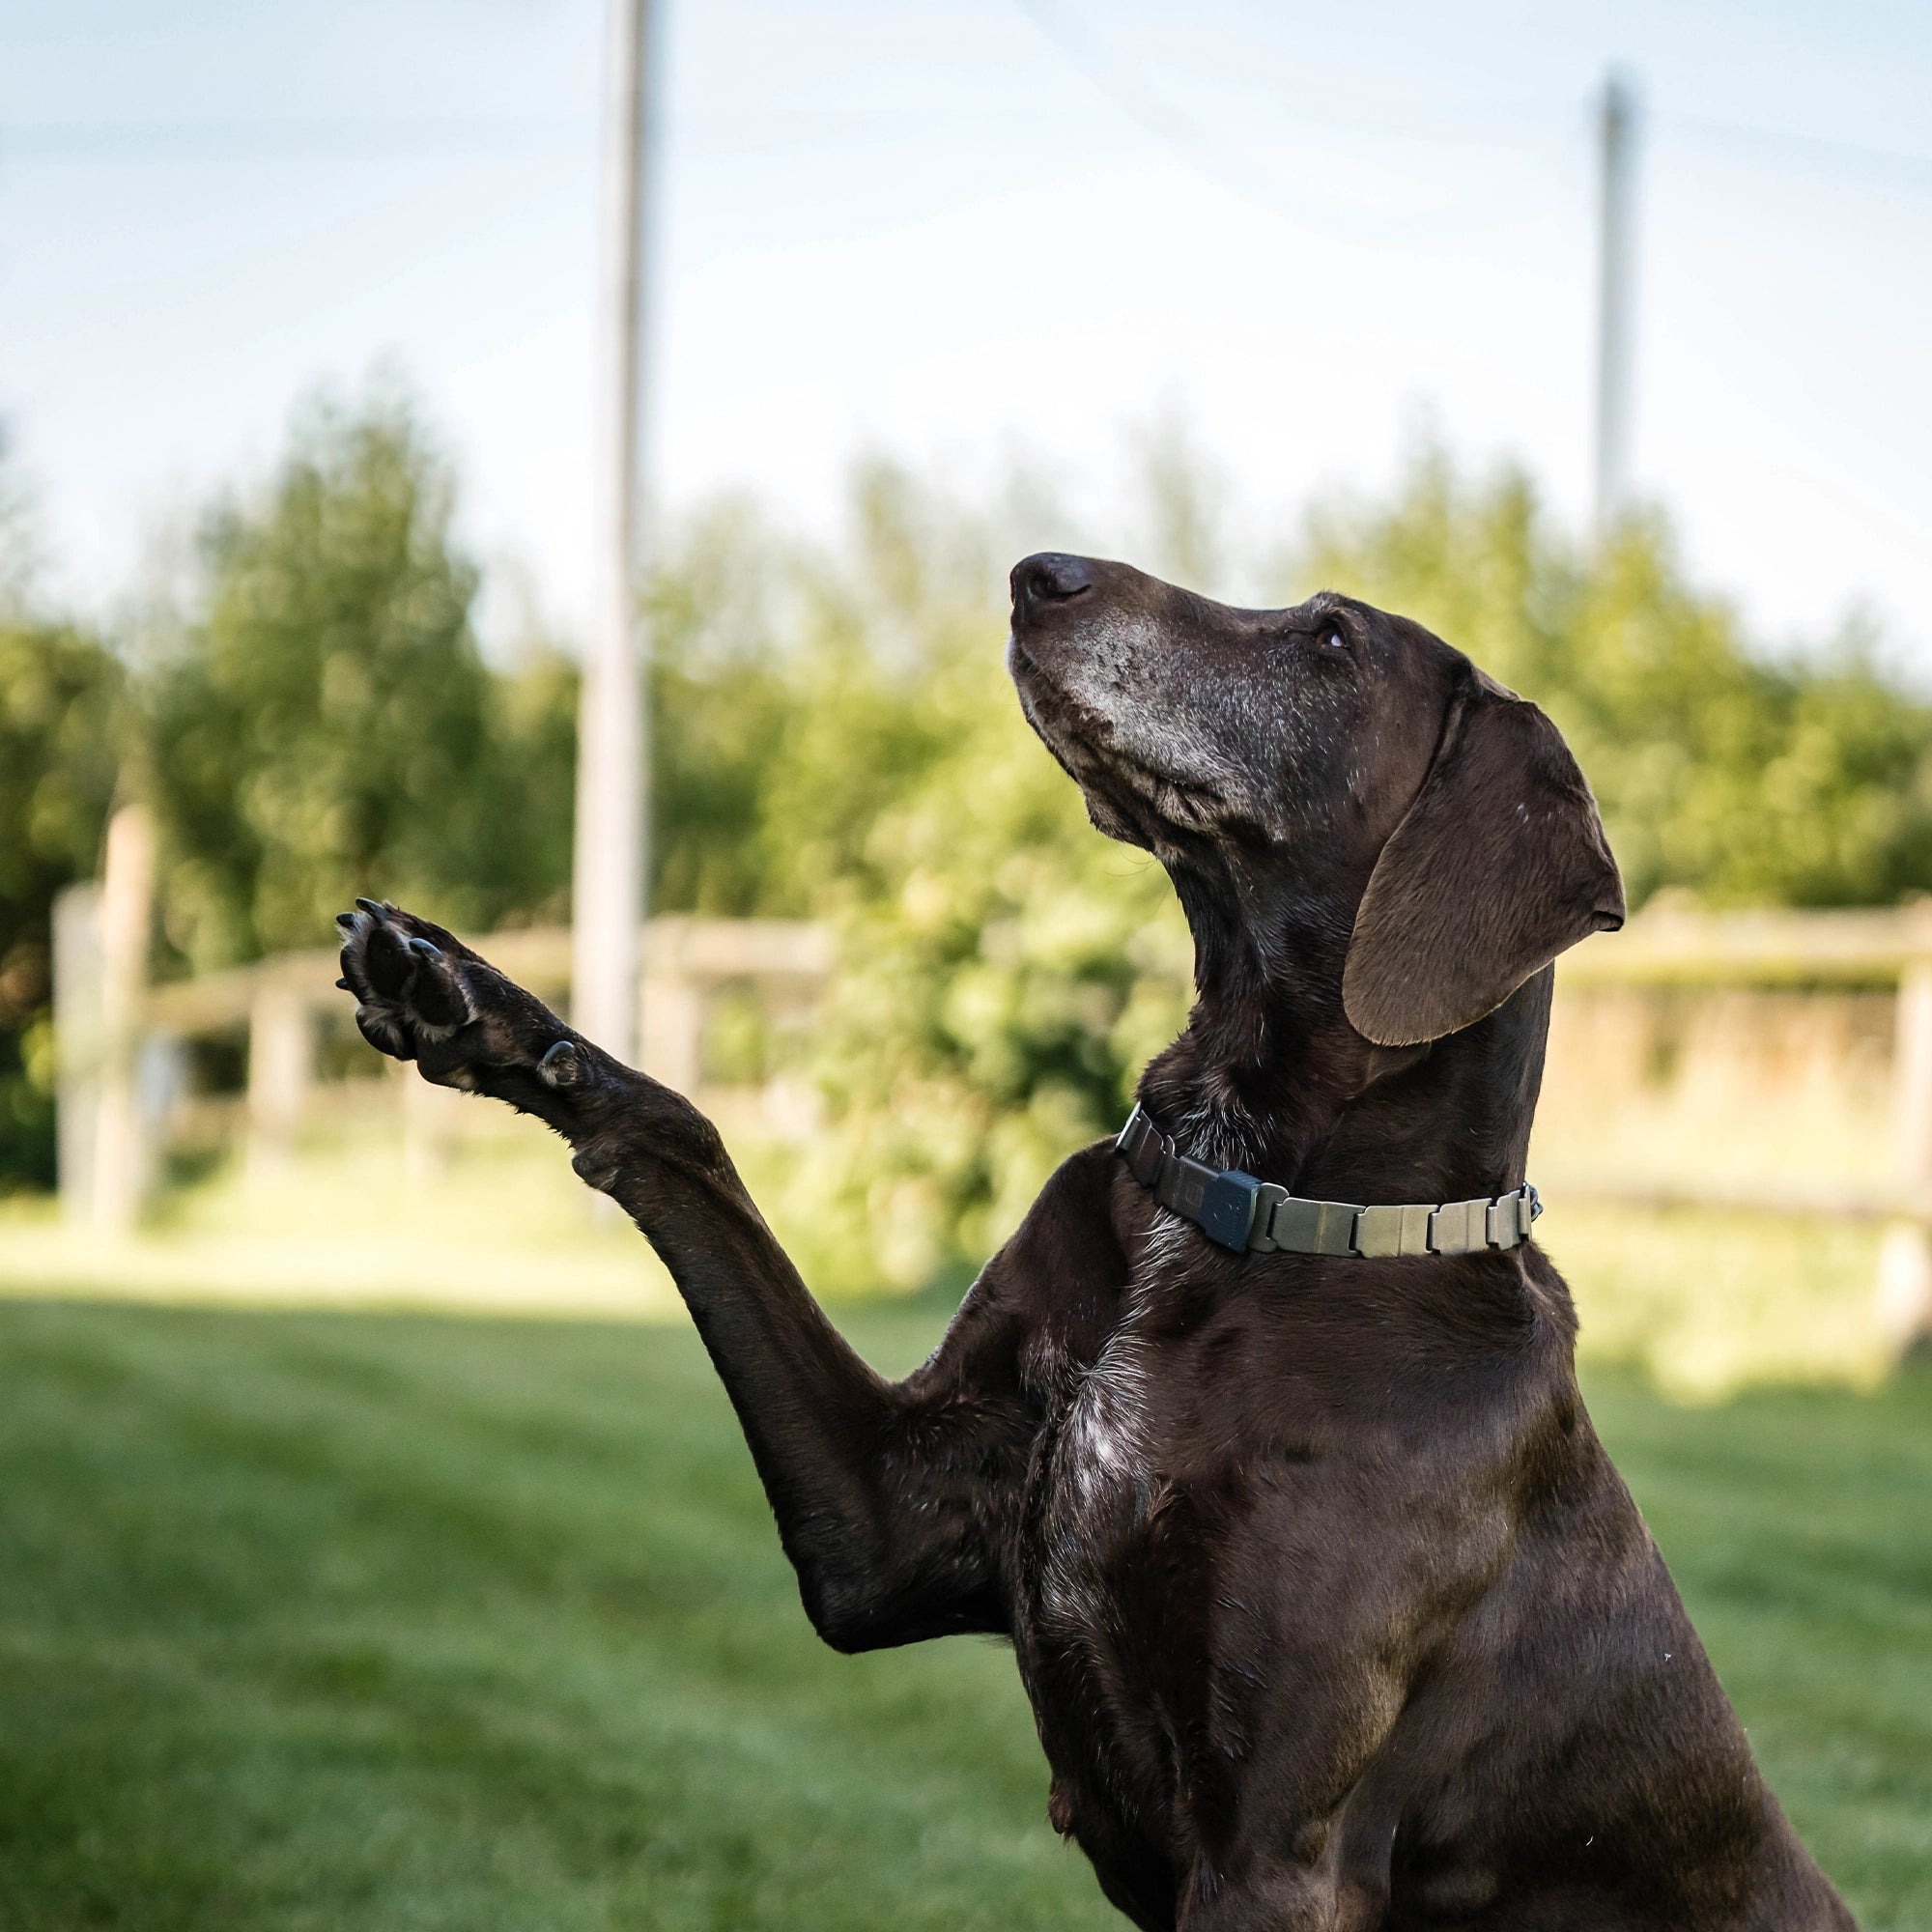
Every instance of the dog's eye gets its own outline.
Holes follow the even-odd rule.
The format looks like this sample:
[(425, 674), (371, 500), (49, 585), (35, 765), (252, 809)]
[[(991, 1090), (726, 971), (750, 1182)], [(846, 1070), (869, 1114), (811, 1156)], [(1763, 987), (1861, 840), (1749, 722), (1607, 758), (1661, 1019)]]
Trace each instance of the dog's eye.
[(1331, 624), (1323, 629), (1321, 638), (1321, 643), (1324, 649), (1347, 651), (1349, 643), (1347, 637), (1338, 626)]

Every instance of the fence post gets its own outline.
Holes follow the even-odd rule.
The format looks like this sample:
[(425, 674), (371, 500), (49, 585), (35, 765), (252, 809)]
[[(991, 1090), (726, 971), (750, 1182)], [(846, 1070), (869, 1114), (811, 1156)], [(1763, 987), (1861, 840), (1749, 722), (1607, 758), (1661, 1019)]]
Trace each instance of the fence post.
[(305, 1106), (313, 1073), (313, 1025), (307, 1004), (298, 992), (270, 980), (259, 990), (249, 1009), (247, 1086), (248, 1156), (251, 1166), (274, 1166), (291, 1154)]
[[(1907, 963), (1898, 984), (1894, 1029), (1893, 1068), (1893, 1119), (1899, 1182), (1918, 1203), (1932, 1197), (1932, 957), (1915, 957)], [(1913, 1218), (1888, 1223), (1882, 1236), (1876, 1292), (1876, 1317), (1887, 1338), (1902, 1350), (1932, 1329), (1932, 1239), (1924, 1220)]]
[(412, 1184), (428, 1184), (438, 1179), (447, 1171), (462, 1121), (466, 1095), (460, 1091), (424, 1081), (413, 1066), (404, 1066), (401, 1097), (404, 1128), (404, 1166), (406, 1179)]
[(62, 890), (55, 898), (52, 916), (53, 993), (56, 1061), (56, 1144), (58, 1194), (64, 1218), (73, 1226), (93, 1222), (93, 1187), (98, 1125), (101, 984), (99, 884), (84, 881)]
[(696, 1097), (702, 1079), (702, 1040), (706, 1005), (704, 988), (688, 974), (647, 970), (642, 1002), (641, 1067), (654, 1078), (689, 1097)]
[(156, 838), (153, 817), (145, 806), (133, 803), (116, 810), (108, 823), (99, 918), (99, 1056), (92, 1199), (94, 1225), (103, 1233), (126, 1234), (135, 1223), (152, 1173), (149, 1122), (139, 1088), (139, 1054), (153, 914)]
[(639, 1066), (653, 1077), (694, 1100), (702, 1082), (702, 1047), (709, 990), (699, 962), (691, 956), (694, 921), (678, 917), (653, 920), (643, 952), (645, 971), (639, 1018)]

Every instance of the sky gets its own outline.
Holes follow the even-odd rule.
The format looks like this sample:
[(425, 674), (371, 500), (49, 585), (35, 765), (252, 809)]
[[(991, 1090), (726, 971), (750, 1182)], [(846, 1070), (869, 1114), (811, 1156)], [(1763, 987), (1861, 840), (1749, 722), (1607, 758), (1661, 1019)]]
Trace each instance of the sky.
[[(1735, 600), (1768, 646), (1820, 639), (1861, 611), (1918, 672), (1932, 678), (1932, 8), (1891, 0), (1531, 6), (1527, 0), (1357, 0), (1349, 8), (1246, 0), (660, 0), (648, 466), (653, 497), (673, 516), (724, 490), (750, 490), (804, 528), (832, 528), (855, 453), (895, 454), (971, 496), (1024, 464), (1072, 509), (1037, 536), (1132, 554), (1135, 438), (1173, 425), (1222, 478), (1251, 552), (1289, 537), (1311, 506), (1384, 487), (1429, 436), (1473, 467), (1519, 460), (1572, 526), (1588, 516), (1594, 309), (1592, 99), (1614, 64), (1641, 95), (1633, 485), (1674, 515), (1695, 578)], [(303, 395), (398, 371), (458, 462), (464, 534), (490, 569), (485, 627), (580, 631), (593, 592), (600, 0), (0, 0), (0, 414), (39, 504), (54, 589), (85, 611), (109, 614), (213, 490), (266, 474)]]

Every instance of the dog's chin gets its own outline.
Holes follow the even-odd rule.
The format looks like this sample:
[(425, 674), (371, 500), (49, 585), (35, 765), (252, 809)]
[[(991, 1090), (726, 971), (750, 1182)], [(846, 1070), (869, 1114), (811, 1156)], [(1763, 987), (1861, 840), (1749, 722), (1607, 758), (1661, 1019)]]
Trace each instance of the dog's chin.
[(1128, 742), (1116, 721), (1056, 680), (1014, 634), (1009, 639), (1008, 662), (1025, 718), (1041, 741), (1081, 790), (1094, 826), (1110, 838), (1160, 854), (1174, 852), (1190, 839), (1216, 834), (1229, 818), (1239, 815), (1217, 781), (1225, 776), (1178, 772), (1156, 748), (1145, 753)]
[(1093, 716), (1043, 669), (1015, 635), (1009, 639), (1007, 660), (1023, 714), (1032, 729), (1071, 778), (1084, 788), (1095, 759), (1096, 740), (1105, 730), (1104, 721)]

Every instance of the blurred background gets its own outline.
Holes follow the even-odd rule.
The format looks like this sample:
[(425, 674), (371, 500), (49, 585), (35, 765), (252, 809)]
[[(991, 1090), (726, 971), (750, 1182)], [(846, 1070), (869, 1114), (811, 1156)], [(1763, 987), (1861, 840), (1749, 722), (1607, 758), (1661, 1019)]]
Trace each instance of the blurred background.
[(630, 1231), (594, 1216), (549, 1136), (379, 1064), (332, 989), (331, 915), (370, 892), (446, 923), (712, 1110), (779, 1234), (874, 1360), (908, 1367), (1059, 1159), (1120, 1122), (1140, 1066), (1185, 1019), (1191, 952), (1159, 869), (1099, 837), (1018, 714), (1002, 668), (1007, 567), (1042, 547), (1119, 555), (1215, 596), (1281, 604), (1329, 584), (1416, 615), (1553, 714), (1596, 786), (1636, 916), (1564, 960), (1532, 1171), (1553, 1208), (1538, 1232), (1576, 1288), (1590, 1397), (1788, 1806), (1871, 1927), (1932, 1923), (1932, 389), (1923, 373), (1932, 293), (1932, 17), (1896, 6), (1278, 9), (1234, 0), (392, 0), (385, 7), (0, 0), (0, 1921), (10, 1926), (996, 1926), (1114, 1922), (1043, 1822), (1044, 1777), (1009, 1662), (963, 1640), (851, 1662), (813, 1649), (731, 1420), (661, 1270)]

